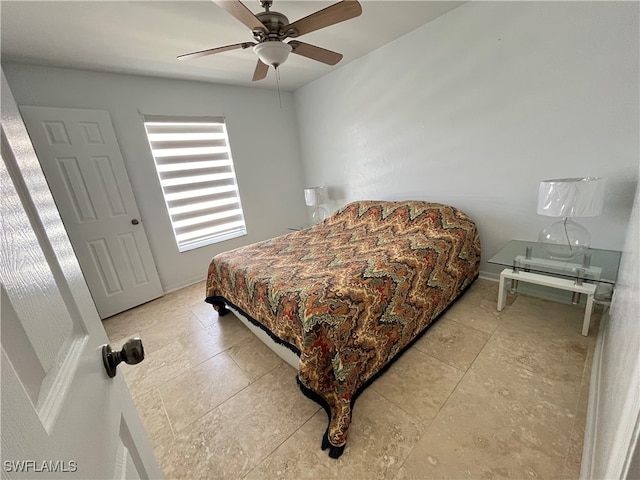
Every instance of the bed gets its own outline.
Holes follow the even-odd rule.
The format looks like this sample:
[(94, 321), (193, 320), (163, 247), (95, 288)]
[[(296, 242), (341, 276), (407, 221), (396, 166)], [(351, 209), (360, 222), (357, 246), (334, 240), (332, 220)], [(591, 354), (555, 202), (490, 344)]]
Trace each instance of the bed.
[(427, 329), (477, 279), (480, 260), (480, 242), (476, 226), (466, 214), (453, 206), (421, 201), (358, 201), (346, 205), (321, 223), (306, 229), (216, 255), (209, 265), (205, 298), (222, 316), (230, 308), (264, 331), (275, 341), (299, 355), (297, 381), (303, 393), (323, 406), (328, 414), (328, 426), (322, 438), (321, 448), (334, 458), (341, 456), (345, 446), (353, 407), (357, 396)]

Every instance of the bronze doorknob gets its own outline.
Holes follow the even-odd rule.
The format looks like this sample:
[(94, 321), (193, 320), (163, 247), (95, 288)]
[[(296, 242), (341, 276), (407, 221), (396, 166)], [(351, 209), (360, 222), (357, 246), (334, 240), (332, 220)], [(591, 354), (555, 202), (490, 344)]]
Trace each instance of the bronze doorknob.
[(139, 364), (144, 358), (144, 348), (140, 338), (131, 338), (125, 343), (120, 351), (114, 351), (109, 344), (102, 345), (102, 353), (105, 369), (109, 377), (114, 377), (117, 373), (116, 368), (119, 363), (124, 362), (130, 365)]

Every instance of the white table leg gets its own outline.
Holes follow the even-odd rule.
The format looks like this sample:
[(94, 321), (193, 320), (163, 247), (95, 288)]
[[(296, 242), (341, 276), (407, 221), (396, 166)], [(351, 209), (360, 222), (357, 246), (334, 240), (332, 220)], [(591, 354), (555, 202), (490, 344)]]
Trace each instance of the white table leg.
[(588, 336), (589, 333), (590, 319), (593, 307), (594, 294), (588, 294), (587, 299), (583, 323), (582, 334), (584, 336)]
[(498, 295), (497, 310), (501, 312), (504, 308), (506, 303), (505, 286), (506, 280), (504, 273), (507, 270), (503, 270), (503, 271), (500, 275), (499, 290)]
[(516, 280), (550, 287), (583, 294), (587, 294), (587, 299), (583, 323), (582, 336), (588, 336), (589, 329), (594, 300), (596, 285), (584, 283), (581, 285), (577, 285), (574, 280), (549, 276), (537, 273), (522, 271), (517, 272), (511, 269), (504, 269), (500, 275), (497, 310), (502, 311), (506, 304), (506, 294), (505, 289), (507, 280)]

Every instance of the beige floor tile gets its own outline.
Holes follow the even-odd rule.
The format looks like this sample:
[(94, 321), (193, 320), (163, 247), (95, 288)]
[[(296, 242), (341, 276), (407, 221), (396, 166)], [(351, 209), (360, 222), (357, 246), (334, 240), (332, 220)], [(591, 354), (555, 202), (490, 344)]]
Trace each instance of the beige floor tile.
[(136, 406), (146, 431), (153, 446), (155, 447), (167, 441), (171, 441), (173, 434), (161, 396), (157, 390), (153, 390), (141, 395), (135, 399)]
[(177, 308), (182, 310), (199, 303), (203, 303), (205, 299), (205, 281), (202, 281), (169, 293), (160, 298), (155, 302), (162, 308)]
[(214, 325), (218, 322), (219, 317), (216, 311), (211, 304), (207, 303), (203, 301), (200, 301), (190, 306), (191, 312), (198, 317), (198, 318), (205, 327)]
[(181, 337), (178, 341), (192, 365), (196, 365), (224, 351), (228, 350), (233, 346), (246, 340), (254, 336), (245, 326), (235, 319), (235, 321), (227, 321), (225, 316), (225, 320), (191, 334)]
[(302, 395), (296, 384), (294, 370), (284, 363), (280, 367), (273, 370), (177, 434), (173, 441), (160, 445), (155, 451), (167, 478), (203, 479), (208, 478), (242, 478), (314, 415), (319, 411), (319, 407)]
[(113, 339), (129, 336), (133, 333), (151, 328), (159, 323), (170, 323), (172, 318), (181, 315), (185, 315), (192, 305), (203, 303), (204, 293), (198, 296), (194, 295), (195, 289), (204, 291), (204, 283), (200, 282), (199, 284), (168, 294), (111, 317), (102, 321), (103, 325), (109, 337)]
[(473, 297), (468, 297), (466, 295), (457, 302), (444, 314), (442, 320), (449, 319), (461, 324), (489, 334), (491, 334), (497, 329), (501, 322), (502, 312), (498, 312), (496, 306), (496, 300), (492, 299)]
[(527, 368), (536, 373), (542, 373), (551, 378), (579, 384), (584, 367), (588, 348), (581, 340), (566, 339), (561, 337), (545, 337), (529, 335), (525, 332), (509, 331), (499, 329), (486, 344), (484, 352), (504, 362)]
[[(480, 302), (485, 303), (488, 305), (492, 305), (496, 310), (499, 286), (498, 282), (490, 280), (478, 278), (471, 286), (460, 300), (475, 303)], [(507, 293), (506, 306), (511, 305), (517, 296), (512, 294), (511, 295), (507, 289)]]
[(442, 318), (431, 327), (414, 345), (415, 349), (419, 350), (461, 370), (467, 370), (490, 337), (490, 334), (458, 323), (452, 320)]
[(282, 363), (282, 359), (254, 335), (251, 334), (246, 337), (232, 346), (227, 351), (228, 354), (249, 378), (253, 382)]
[(565, 478), (579, 478), (584, 440), (590, 384), (590, 379), (592, 356), (593, 349), (591, 349), (584, 372), (578, 400), (574, 422), (571, 431), (569, 446), (564, 465), (564, 470)]
[(144, 343), (146, 351), (150, 353), (158, 350), (188, 335), (191, 335), (204, 329), (203, 325), (193, 313), (188, 309), (183, 311), (175, 311), (170, 315), (166, 317), (158, 319), (152, 326), (146, 328), (140, 329), (140, 335)]
[(586, 409), (584, 412), (578, 411), (576, 415), (576, 419), (572, 429), (567, 452), (563, 466), (563, 478), (579, 478), (581, 468), (581, 464), (584, 441), (584, 434), (586, 415)]
[[(560, 303), (519, 295), (505, 313), (501, 326), (502, 330), (523, 332), (538, 337), (560, 337), (569, 339), (578, 340), (585, 344), (591, 343), (594, 337), (593, 330), (590, 338), (581, 335), (582, 325), (584, 314), (584, 308), (580, 306)], [(598, 316), (592, 314), (592, 318)]]
[(552, 472), (558, 472), (562, 467), (553, 463), (549, 455), (539, 450), (536, 444), (538, 439), (512, 414), (496, 414), (481, 410), (485, 405), (470, 406), (457, 400), (450, 400), (435, 420), (427, 433), (420, 441), (400, 469), (396, 478), (401, 479), (479, 479), (483, 478), (500, 479), (552, 478)]
[[(483, 352), (458, 385), (450, 398), (459, 399), (468, 404), (472, 397), (473, 403), (484, 404), (487, 411), (494, 410), (498, 413), (520, 414), (532, 422), (549, 423), (549, 428), (559, 427), (564, 431), (568, 430), (573, 423), (580, 390), (580, 380), (568, 382), (547, 377), (543, 374), (532, 372), (528, 369), (505, 363)], [(554, 444), (549, 451), (557, 451), (558, 447)]]
[(499, 286), (497, 282), (492, 281), (480, 278), (478, 278), (469, 288), (465, 293), (465, 296), (462, 298), (467, 298), (471, 297), (475, 299), (497, 299), (498, 289)]
[(337, 471), (337, 462), (328, 456), (327, 452), (320, 449), (322, 436), (327, 427), (327, 415), (323, 409), (319, 409), (316, 414), (303, 425), (262, 462), (255, 467), (247, 476), (247, 480), (296, 479), (311, 479), (309, 480), (339, 478)]
[(136, 365), (127, 365), (123, 363), (117, 367), (124, 375), (128, 386), (133, 396), (137, 397), (158, 387), (173, 378), (181, 374), (192, 366), (183, 349), (177, 341), (155, 352), (150, 353), (146, 353), (145, 358), (142, 362)]
[(103, 320), (102, 324), (107, 334), (111, 341), (115, 341), (129, 337), (136, 333), (139, 333), (140, 329), (149, 327), (156, 321), (158, 317), (150, 315), (145, 315), (140, 309), (143, 307), (138, 307)]
[(163, 400), (170, 421), (174, 431), (178, 432), (222, 403), (243, 389), (250, 383), (249, 379), (228, 355), (224, 352), (176, 376), (162, 385), (158, 389)]
[(303, 395), (296, 382), (295, 370), (282, 360), (279, 366), (253, 383), (219, 407), (220, 412), (225, 415), (226, 428), (230, 431), (247, 452), (254, 466), (272, 452), (321, 408)]
[(482, 354), (467, 373), (403, 466), (397, 478), (555, 478), (564, 468), (564, 459), (569, 447), (569, 433), (573, 424), (578, 391), (573, 387), (513, 365), (505, 364), (494, 358)]
[(538, 373), (544, 373), (547, 377), (575, 383), (581, 381), (589, 348), (593, 341), (593, 337), (585, 337), (580, 334), (581, 314), (579, 307), (565, 305), (527, 297), (519, 296), (504, 317), (501, 324), (486, 345), (483, 352), (503, 361), (524, 367)]
[(401, 408), (410, 415), (428, 425), (440, 409), (463, 376), (464, 372), (422, 352), (416, 349), (409, 349), (381, 376), (369, 387)]
[(329, 458), (328, 452), (320, 449), (322, 436), (327, 427), (327, 414), (321, 410), (248, 475), (247, 479), (283, 478), (287, 479), (308, 478), (320, 479), (327, 478), (361, 479), (392, 478), (423, 432), (424, 427), (406, 413), (371, 389), (367, 389), (359, 398), (355, 405), (346, 448), (342, 456), (338, 460)]
[(352, 422), (350, 426), (347, 445), (342, 456), (336, 460), (337, 473), (344, 478), (364, 479), (383, 478), (392, 478), (419, 440), (426, 428), (423, 423), (409, 415), (373, 390), (368, 388), (361, 395), (354, 406)]
[(173, 440), (164, 443), (153, 449), (166, 479), (202, 480), (207, 479), (236, 479), (243, 478), (252, 468), (248, 454), (234, 437), (228, 429), (224, 428), (224, 417), (217, 408), (195, 422), (190, 428), (178, 433)]

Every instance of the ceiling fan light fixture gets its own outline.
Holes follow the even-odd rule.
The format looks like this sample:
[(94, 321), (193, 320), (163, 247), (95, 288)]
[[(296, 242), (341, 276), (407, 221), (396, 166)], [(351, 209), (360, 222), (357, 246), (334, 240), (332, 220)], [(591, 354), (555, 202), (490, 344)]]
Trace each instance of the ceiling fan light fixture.
[(278, 41), (269, 41), (261, 43), (254, 46), (253, 49), (263, 63), (276, 67), (278, 67), (286, 61), (292, 49), (292, 48), (289, 44)]

